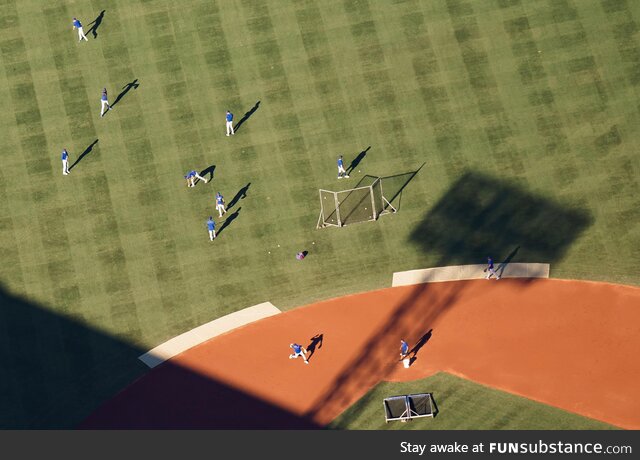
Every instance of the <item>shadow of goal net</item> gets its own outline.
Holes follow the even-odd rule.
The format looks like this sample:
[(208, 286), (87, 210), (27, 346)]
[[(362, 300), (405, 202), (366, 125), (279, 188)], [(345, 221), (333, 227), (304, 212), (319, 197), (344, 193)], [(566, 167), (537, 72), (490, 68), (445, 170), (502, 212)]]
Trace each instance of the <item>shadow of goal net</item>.
[(376, 220), (379, 216), (390, 213), (394, 213), (397, 211), (385, 197), (381, 178), (377, 177), (372, 180), (371, 185), (364, 185), (351, 189), (340, 191), (319, 190), (321, 209), (318, 221), (317, 228), (324, 228), (330, 226), (341, 227), (352, 224)]

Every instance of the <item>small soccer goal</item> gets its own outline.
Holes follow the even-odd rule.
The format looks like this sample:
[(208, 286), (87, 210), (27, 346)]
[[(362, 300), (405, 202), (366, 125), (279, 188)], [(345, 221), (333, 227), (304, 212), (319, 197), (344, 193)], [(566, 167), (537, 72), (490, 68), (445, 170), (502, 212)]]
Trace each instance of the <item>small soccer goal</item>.
[(375, 220), (382, 215), (397, 211), (385, 197), (382, 186), (382, 181), (380, 177), (370, 179), (370, 185), (362, 185), (355, 188), (336, 192), (319, 189), (321, 209), (318, 221), (317, 228), (324, 228), (330, 226), (341, 227), (355, 223), (364, 222)]

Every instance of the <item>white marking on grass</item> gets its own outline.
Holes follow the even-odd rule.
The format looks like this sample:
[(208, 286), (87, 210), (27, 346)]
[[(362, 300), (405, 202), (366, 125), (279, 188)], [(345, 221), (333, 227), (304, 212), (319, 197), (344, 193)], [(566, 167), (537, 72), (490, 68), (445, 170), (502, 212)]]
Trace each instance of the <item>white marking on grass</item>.
[(260, 304), (237, 311), (202, 325), (169, 340), (140, 356), (139, 359), (149, 367), (152, 368), (177, 355), (193, 347), (225, 333), (259, 320), (281, 313), (279, 309), (269, 302), (265, 302)]

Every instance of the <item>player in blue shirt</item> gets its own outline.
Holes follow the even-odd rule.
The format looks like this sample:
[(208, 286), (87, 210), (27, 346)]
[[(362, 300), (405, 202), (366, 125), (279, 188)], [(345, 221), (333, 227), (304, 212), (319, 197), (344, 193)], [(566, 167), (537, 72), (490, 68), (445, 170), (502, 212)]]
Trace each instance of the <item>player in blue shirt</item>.
[(69, 157), (68, 153), (66, 149), (63, 149), (61, 157), (62, 161), (63, 175), (67, 175), (70, 173), (68, 167), (68, 157)]
[(338, 171), (338, 179), (341, 179), (342, 177), (349, 178), (349, 174), (348, 176), (345, 169), (344, 170), (343, 159), (343, 155), (339, 156), (337, 161)]
[(108, 102), (107, 92), (106, 88), (103, 88), (101, 98), (101, 117), (103, 117), (106, 112), (105, 109), (104, 111), (106, 105), (107, 111), (112, 109)]
[(234, 133), (233, 122), (233, 115), (230, 111), (226, 111), (226, 136), (232, 135), (236, 134)]
[(215, 228), (215, 223), (212, 217), (213, 216), (210, 216), (207, 222), (207, 226), (209, 234), (210, 240), (211, 241), (215, 240), (216, 235)]
[(220, 192), (217, 192), (215, 197), (216, 201), (216, 209), (219, 213), (219, 217), (221, 218), (223, 214), (227, 213), (226, 212), (224, 199)]
[(77, 29), (78, 30), (79, 42), (83, 40), (88, 41), (88, 40), (83, 31), (83, 27), (81, 23), (78, 19), (74, 17), (73, 20), (73, 29)]
[(409, 346), (407, 342), (402, 339), (401, 338), (400, 355), (400, 360), (402, 360), (406, 358), (409, 352)]
[(201, 176), (194, 170), (187, 172), (187, 175), (184, 176), (186, 180), (189, 187), (194, 187), (195, 185), (195, 180), (198, 179), (204, 181), (206, 184), (208, 181), (207, 179)]
[(301, 356), (306, 364), (310, 364), (309, 363), (306, 356), (306, 351), (303, 346), (300, 345), (296, 343), (292, 343), (291, 345), (290, 343), (290, 348), (292, 348), (294, 353), (290, 355), (289, 356), (290, 359), (296, 359)]
[(494, 268), (494, 264), (492, 258), (488, 256), (487, 261), (487, 268), (483, 271), (487, 272), (486, 280), (487, 279), (489, 279), (493, 274), (496, 278), (496, 280), (500, 280), (500, 277), (496, 272)]

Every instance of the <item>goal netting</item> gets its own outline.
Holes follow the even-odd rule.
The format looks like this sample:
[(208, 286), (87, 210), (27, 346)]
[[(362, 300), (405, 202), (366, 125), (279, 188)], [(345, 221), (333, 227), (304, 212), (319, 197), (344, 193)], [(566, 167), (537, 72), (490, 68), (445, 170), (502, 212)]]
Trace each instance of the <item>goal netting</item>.
[(380, 177), (372, 178), (370, 185), (364, 185), (351, 189), (336, 192), (320, 189), (320, 196), (321, 210), (317, 228), (323, 228), (329, 226), (341, 227), (350, 224), (375, 220), (381, 215), (397, 211), (385, 198)]

